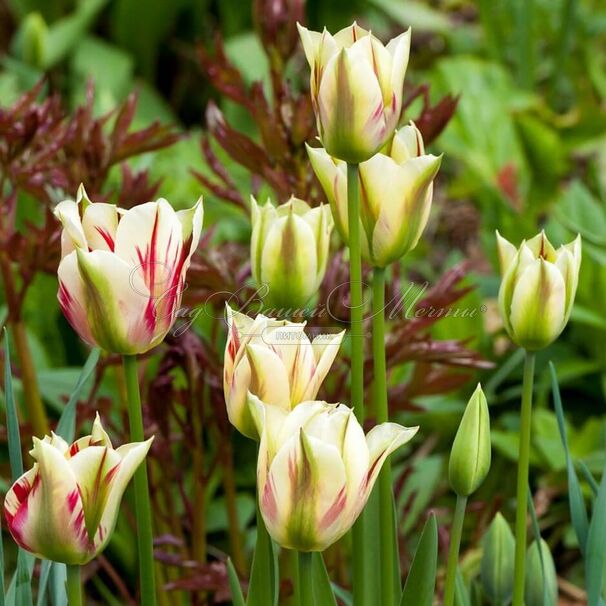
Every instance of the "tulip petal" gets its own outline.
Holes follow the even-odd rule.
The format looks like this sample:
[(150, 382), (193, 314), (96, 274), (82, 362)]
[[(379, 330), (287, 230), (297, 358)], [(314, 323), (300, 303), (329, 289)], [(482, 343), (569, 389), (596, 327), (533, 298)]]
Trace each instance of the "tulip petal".
[(386, 47), (387, 52), (393, 57), (392, 64), (390, 84), (390, 88), (394, 95), (396, 100), (394, 111), (399, 120), (405, 75), (408, 65), (410, 52), (411, 38), (411, 28), (390, 41)]
[(144, 460), (150, 448), (154, 438), (153, 437), (144, 442), (131, 443), (121, 446), (115, 451), (121, 460), (104, 479), (107, 484), (107, 491), (105, 503), (95, 537), (95, 548), (97, 553), (102, 551), (112, 534), (115, 526), (122, 497), (127, 486), (134, 474), (141, 464), (145, 464)]
[[(34, 437), (33, 455), (37, 462), (33, 469), (18, 480), (11, 490), (12, 496), (7, 496), (4, 512), (13, 514), (13, 519), (9, 521), (9, 527), (16, 529), (20, 542), (31, 552), (41, 557), (70, 564), (83, 564), (89, 561), (93, 555), (85, 527), (83, 506), (75, 477), (68, 462), (60, 451), (49, 443)], [(21, 501), (18, 511), (14, 509), (15, 503)], [(24, 499), (25, 489), (29, 483), (29, 491)], [(36, 471), (36, 476), (32, 475), (32, 471)]]
[(260, 398), (263, 402), (281, 407), (287, 410), (290, 409), (290, 393), (289, 380), (283, 363), (279, 356), (268, 348), (251, 344), (246, 347), (247, 356), (250, 364), (251, 372), (250, 391)]
[[(369, 457), (369, 465), (363, 489), (363, 493), (367, 498), (387, 457), (398, 448), (412, 439), (417, 432), (419, 428), (417, 427), (408, 428), (394, 423), (383, 423), (372, 428), (366, 436), (366, 442), (368, 447)], [(366, 502), (364, 501), (359, 509), (361, 510)]]
[(556, 339), (563, 329), (565, 325), (566, 288), (562, 274), (553, 264), (539, 258), (526, 268), (516, 281), (511, 302), (509, 319), (511, 324), (512, 338), (520, 345), (529, 350), (534, 350), (544, 348)]
[(345, 472), (342, 460), (336, 448), (306, 434), (301, 428), (298, 433), (292, 436), (278, 451), (271, 465), (267, 485), (274, 494), (276, 507), (275, 514), (262, 509), (269, 531), (280, 544), (288, 548), (308, 551), (322, 549), (325, 542), (330, 535), (330, 529), (339, 519), (339, 513), (343, 509), (346, 484)]
[(58, 277), (59, 287), (57, 297), (63, 313), (71, 326), (85, 342), (92, 346), (97, 346), (96, 341), (91, 332), (88, 322), (86, 307), (86, 288), (81, 276), (78, 265), (77, 254), (75, 250), (62, 259), (58, 268)]
[(396, 131), (391, 145), (390, 156), (396, 163), (401, 164), (406, 161), (413, 158), (425, 155), (424, 144), (421, 133), (413, 122), (411, 121), (409, 125), (406, 125)]
[[(124, 261), (115, 254), (99, 250), (88, 253), (77, 249), (78, 266), (84, 285), (88, 324), (95, 341), (103, 348), (116, 353), (129, 354), (141, 353), (155, 346), (164, 336), (170, 326), (163, 326), (159, 323), (162, 319), (157, 317), (155, 307), (149, 307), (150, 298), (149, 293), (138, 272), (134, 272)], [(159, 326), (166, 330), (159, 333)]]
[(287, 217), (278, 218), (270, 228), (263, 247), (262, 262), (261, 284), (267, 284), (269, 288), (269, 297), (275, 306), (290, 309), (297, 308), (299, 301), (306, 301), (315, 293), (316, 279), (318, 269), (314, 235), (308, 224), (293, 212), (290, 212)]
[(334, 335), (329, 335), (325, 334), (317, 336), (312, 343), (313, 354), (316, 361), (315, 368), (312, 375), (307, 381), (305, 390), (302, 395), (301, 400), (313, 400), (316, 396), (322, 383), (329, 371), (339, 350), (339, 349), (346, 331), (342, 331)]
[(112, 204), (102, 203), (90, 203), (83, 212), (82, 227), (88, 243), (88, 247), (92, 250), (99, 249), (113, 252), (114, 248), (116, 231), (118, 226), (118, 212), (116, 206)]
[(497, 249), (499, 261), (501, 276), (504, 276), (516, 256), (517, 252), (516, 247), (503, 237), (500, 234), (497, 229), (496, 233), (497, 241)]
[(64, 257), (76, 248), (81, 248), (88, 251), (88, 243), (85, 235), (80, 217), (79, 205), (75, 202), (71, 200), (64, 200), (55, 206), (54, 213), (63, 225), (64, 231), (62, 235), (62, 257)]

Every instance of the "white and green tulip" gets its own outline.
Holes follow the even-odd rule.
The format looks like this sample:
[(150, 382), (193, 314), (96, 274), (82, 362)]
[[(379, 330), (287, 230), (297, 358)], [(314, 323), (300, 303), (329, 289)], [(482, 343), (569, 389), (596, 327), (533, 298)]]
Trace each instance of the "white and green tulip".
[(329, 154), (350, 163), (358, 163), (369, 159), (391, 138), (399, 120), (402, 107), (403, 85), (410, 52), (410, 29), (393, 39), (385, 46), (368, 31), (360, 27), (355, 23), (333, 35), (324, 30), (320, 33), (298, 26), (306, 57), (311, 69), (310, 85), (312, 103), (322, 144)]
[(253, 319), (226, 306), (228, 333), (224, 359), (224, 391), (229, 420), (242, 434), (257, 440), (259, 435), (248, 406), (249, 393), (253, 394), (264, 402), (275, 405), (286, 411), (290, 410), (301, 402), (315, 398), (338, 352), (344, 333), (318, 335), (311, 341), (305, 333), (305, 324), (273, 319), (260, 314)]
[(497, 232), (497, 243), (502, 280), (499, 292), (499, 310), (508, 334), (515, 343), (529, 351), (541, 350), (551, 344), (565, 328), (571, 313), (577, 288), (581, 259), (581, 240), (580, 236), (570, 243), (561, 246), (556, 250), (543, 232), (527, 241), (523, 241), (518, 249)]
[(287, 203), (274, 207), (269, 199), (264, 206), (259, 206), (255, 199), (251, 196), (252, 218), (251, 261), (253, 277), (258, 285), (268, 289), (266, 301), (280, 309), (293, 310), (302, 308), (318, 290), (325, 274), (328, 257), (330, 238), (334, 224), (329, 206), (322, 205), (313, 209), (305, 201), (292, 197)]
[(127, 211), (106, 203), (92, 203), (81, 185), (76, 201), (66, 200), (56, 205), (55, 214), (62, 223), (62, 259), (58, 269), (59, 286), (58, 299), (66, 318), (84, 341), (113, 353), (136, 354), (145, 352), (161, 342), (175, 321), (185, 283), (186, 272), (199, 241), (202, 226), (203, 212), (201, 199), (190, 209), (176, 212), (165, 199), (138, 205)]
[(341, 404), (330, 404), (320, 401), (302, 402), (291, 411), (264, 403), (252, 395), (250, 406), (261, 439), (258, 459), (257, 474), (260, 510), (270, 535), (280, 546), (301, 551), (322, 551), (343, 536), (351, 527), (364, 507), (383, 464), (390, 454), (413, 437), (419, 428), (407, 428), (394, 423), (384, 423), (376, 426), (365, 436), (363, 430), (351, 409)]
[[(359, 165), (359, 178), (361, 202), (360, 224), (362, 257), (374, 267), (384, 267), (401, 258), (416, 246), (426, 226), (431, 208), (433, 189), (433, 181), (440, 167), (441, 158), (425, 153), (422, 135), (412, 123), (399, 129), (381, 152)], [(328, 154), (328, 149), (307, 147), (312, 166), (328, 198), (337, 229), (345, 243), (349, 244), (347, 164)]]
[(113, 532), (121, 500), (128, 483), (147, 454), (153, 439), (142, 442), (126, 444), (115, 450), (97, 415), (91, 434), (78, 440), (70, 445), (57, 435), (46, 436), (43, 440), (34, 437), (31, 454), (35, 461), (34, 466), (17, 480), (6, 495), (4, 509), (8, 529), (19, 546), (39, 557), (72, 565), (85, 565), (105, 548)]

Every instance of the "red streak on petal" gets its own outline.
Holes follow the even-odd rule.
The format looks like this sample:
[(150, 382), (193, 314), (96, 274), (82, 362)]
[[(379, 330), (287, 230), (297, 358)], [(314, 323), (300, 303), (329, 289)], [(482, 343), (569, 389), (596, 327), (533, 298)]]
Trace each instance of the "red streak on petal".
[(333, 503), (323, 516), (320, 522), (320, 529), (326, 529), (332, 525), (337, 519), (344, 509), (347, 501), (346, 487), (345, 486), (340, 489)]
[(111, 483), (118, 471), (121, 465), (120, 461), (113, 467), (112, 467), (106, 475), (104, 479), (105, 484), (108, 485)]
[(80, 500), (80, 494), (77, 488), (69, 493), (67, 499), (67, 503), (70, 513), (73, 513), (76, 507)]
[(114, 245), (115, 247), (114, 241), (111, 235), (104, 228), (97, 226), (95, 226), (96, 231), (101, 235), (104, 240), (111, 251), (114, 252)]

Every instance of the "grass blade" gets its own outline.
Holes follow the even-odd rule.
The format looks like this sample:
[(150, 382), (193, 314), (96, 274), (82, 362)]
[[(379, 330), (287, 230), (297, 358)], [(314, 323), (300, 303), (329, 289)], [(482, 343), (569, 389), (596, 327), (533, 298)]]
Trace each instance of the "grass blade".
[(83, 367), (82, 371), (59, 420), (55, 433), (69, 442), (73, 441), (75, 437), (75, 426), (77, 402), (79, 401), (81, 393), (88, 380), (95, 369), (100, 355), (100, 350), (94, 347)]
[(419, 540), (402, 595), (400, 606), (411, 604), (418, 606), (431, 606), (434, 598), (436, 574), (437, 569), (438, 535), (436, 517), (432, 512), (426, 522)]
[(594, 497), (598, 495), (597, 494), (599, 489), (599, 485), (591, 472), (583, 461), (577, 461), (582, 474), (590, 486)]
[(565, 425), (565, 419), (556, 371), (553, 363), (549, 362), (551, 376), (553, 400), (561, 439), (565, 453), (569, 492), (569, 506), (573, 525), (579, 544), (582, 553), (585, 553), (586, 547), (588, 528), (588, 518), (584, 500), (574, 465), (569, 451)]
[(232, 601), (233, 606), (244, 606), (245, 604), (244, 598), (239, 580), (238, 575), (233, 565), (231, 558), (228, 557), (226, 563), (229, 584), (231, 593)]
[(12, 376), (10, 358), (10, 353), (9, 334), (5, 327), (4, 332), (5, 366), (5, 389), (6, 411), (6, 419), (8, 439), (8, 446), (12, 480), (14, 483), (23, 473), (23, 465), (19, 425), (12, 383)]

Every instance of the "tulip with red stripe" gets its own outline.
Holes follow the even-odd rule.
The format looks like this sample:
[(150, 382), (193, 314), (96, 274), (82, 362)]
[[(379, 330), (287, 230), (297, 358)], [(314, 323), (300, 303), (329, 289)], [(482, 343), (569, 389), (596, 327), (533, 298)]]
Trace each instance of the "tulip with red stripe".
[(384, 462), (391, 453), (411, 439), (419, 427), (407, 428), (394, 423), (383, 423), (374, 427), (366, 436), (351, 409), (341, 404), (330, 404), (320, 401), (302, 402), (291, 411), (262, 402), (252, 395), (250, 405), (252, 414), (261, 438), (257, 471), (260, 510), (270, 535), (280, 546), (301, 551), (323, 551), (346, 533), (351, 527), (364, 507)]
[(84, 341), (113, 353), (136, 354), (145, 352), (161, 342), (175, 321), (185, 283), (186, 272), (199, 241), (202, 226), (203, 210), (201, 198), (191, 209), (176, 212), (165, 199), (136, 206), (129, 210), (123, 210), (112, 204), (92, 203), (81, 185), (76, 201), (66, 200), (57, 205), (54, 212), (62, 224), (62, 259), (58, 269), (59, 286), (58, 299), (66, 318)]
[(121, 500), (128, 483), (147, 454), (153, 439), (143, 442), (126, 444), (115, 450), (97, 415), (91, 434), (78, 440), (70, 445), (57, 435), (46, 436), (43, 440), (34, 437), (31, 454), (35, 461), (34, 466), (17, 480), (6, 495), (4, 509), (8, 529), (19, 546), (39, 557), (71, 565), (84, 565), (104, 550), (113, 532)]

